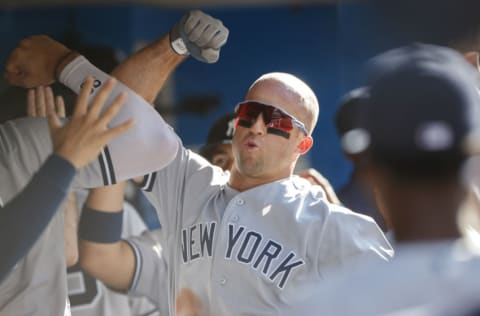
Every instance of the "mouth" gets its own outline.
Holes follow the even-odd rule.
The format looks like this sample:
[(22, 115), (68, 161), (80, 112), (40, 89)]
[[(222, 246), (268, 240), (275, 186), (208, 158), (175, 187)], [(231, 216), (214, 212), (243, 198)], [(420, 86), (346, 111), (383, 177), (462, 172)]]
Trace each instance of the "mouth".
[(257, 143), (255, 141), (251, 140), (247, 140), (244, 144), (244, 145), (248, 151), (253, 151), (258, 149), (259, 147)]

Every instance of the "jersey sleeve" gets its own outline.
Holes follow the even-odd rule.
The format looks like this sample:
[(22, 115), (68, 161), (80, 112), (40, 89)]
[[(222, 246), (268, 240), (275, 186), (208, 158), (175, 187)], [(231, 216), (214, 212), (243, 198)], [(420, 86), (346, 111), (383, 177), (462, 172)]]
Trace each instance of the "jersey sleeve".
[(319, 271), (322, 273), (331, 269), (333, 270), (340, 269), (347, 264), (351, 264), (354, 260), (356, 261), (362, 257), (371, 257), (372, 260), (389, 261), (393, 255), (393, 250), (383, 233), (373, 219), (367, 216), (355, 213), (341, 206), (335, 205), (330, 205), (331, 209), (318, 242), (319, 247), (318, 258)]
[[(25, 183), (19, 183), (18, 186), (23, 187), (33, 174), (37, 171), (51, 153), (53, 149), (48, 123), (46, 118), (38, 117), (26, 117), (20, 119), (9, 121), (2, 125), (0, 131), (0, 148), (5, 164), (9, 166), (11, 173), (18, 176)], [(73, 183), (73, 188), (92, 188), (116, 183), (115, 173), (106, 171), (108, 165), (104, 165), (102, 157), (109, 148), (105, 148), (99, 158), (93, 161), (82, 169), (78, 170)], [(114, 166), (111, 160), (109, 165)]]
[[(47, 226), (64, 199), (67, 193), (75, 173), (75, 168), (69, 162), (58, 156), (52, 155), (34, 176), (21, 193), (20, 193), (2, 208), (0, 212), (0, 252), (3, 258), (0, 262), (0, 282), (14, 265), (25, 255)], [(28, 221), (21, 221), (20, 218), (28, 218)], [(10, 238), (16, 236), (20, 238)], [(48, 195), (48, 199), (44, 198)]]
[[(229, 174), (223, 172), (219, 167), (214, 167), (201, 156), (181, 146), (178, 152), (176, 158), (166, 167), (152, 174), (145, 176), (143, 181), (140, 186), (147, 198), (156, 209), (162, 229), (161, 241), (170, 244), (176, 242), (173, 237), (186, 219), (197, 216), (196, 212), (200, 212), (201, 207), (203, 207), (210, 196), (228, 181)], [(185, 205), (186, 195), (190, 197), (195, 197), (196, 204)]]
[[(130, 119), (135, 120), (136, 124), (126, 132), (116, 137), (108, 144), (108, 148), (104, 151), (99, 159), (99, 163), (108, 181), (105, 185), (116, 183), (117, 181), (129, 179), (140, 176), (161, 169), (173, 160), (179, 147), (179, 139), (173, 130), (147, 101), (119, 81), (103, 106), (107, 106), (122, 92), (126, 92), (128, 97), (121, 109), (109, 124), (115, 126)], [(90, 96), (90, 101), (108, 80), (110, 76), (89, 63), (84, 57), (80, 56), (67, 65), (63, 70), (60, 76), (60, 81), (75, 92), (79, 93), (83, 84), (89, 75), (95, 79)]]
[(135, 256), (136, 264), (134, 276), (128, 295), (135, 296), (145, 296), (161, 311), (160, 315), (168, 314), (168, 297), (169, 284), (166, 261), (162, 255), (162, 247), (158, 239), (159, 229), (152, 231), (145, 231), (141, 236), (131, 237), (125, 240), (133, 249)]

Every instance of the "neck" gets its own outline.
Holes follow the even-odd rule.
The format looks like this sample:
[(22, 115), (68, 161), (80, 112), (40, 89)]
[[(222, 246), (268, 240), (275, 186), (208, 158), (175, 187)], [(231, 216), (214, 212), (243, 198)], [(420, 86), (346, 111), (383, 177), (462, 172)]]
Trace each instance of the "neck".
[(418, 241), (428, 241), (460, 238), (461, 234), (457, 224), (457, 214), (466, 196), (465, 191), (461, 186), (455, 183), (437, 185), (431, 185), (423, 187), (417, 186), (405, 188), (396, 188), (398, 192), (386, 202), (391, 218), (397, 242)]
[(231, 174), (229, 184), (232, 188), (240, 192), (248, 190), (256, 187), (262, 185), (273, 182), (290, 177), (292, 174), (292, 172), (279, 173), (274, 177), (264, 176), (248, 176), (243, 174), (234, 167), (232, 167)]

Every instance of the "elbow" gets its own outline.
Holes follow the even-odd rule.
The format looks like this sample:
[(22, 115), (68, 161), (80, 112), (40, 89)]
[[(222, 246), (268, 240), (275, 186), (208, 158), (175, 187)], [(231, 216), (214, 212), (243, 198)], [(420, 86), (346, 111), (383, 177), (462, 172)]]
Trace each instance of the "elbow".
[[(86, 272), (96, 278), (100, 277), (102, 273), (102, 269), (104, 269), (104, 259), (101, 259), (105, 256), (102, 252), (97, 250), (92, 247), (81, 245), (80, 250), (78, 261), (82, 270)], [(80, 242), (83, 243), (88, 243), (86, 242)]]
[(147, 146), (149, 153), (148, 152), (149, 157), (155, 157), (153, 164), (155, 164), (154, 169), (155, 171), (163, 168), (169, 164), (174, 160), (178, 153), (181, 143), (178, 137), (170, 127), (168, 133), (163, 132), (161, 137), (156, 137), (151, 143), (155, 142), (151, 146)]

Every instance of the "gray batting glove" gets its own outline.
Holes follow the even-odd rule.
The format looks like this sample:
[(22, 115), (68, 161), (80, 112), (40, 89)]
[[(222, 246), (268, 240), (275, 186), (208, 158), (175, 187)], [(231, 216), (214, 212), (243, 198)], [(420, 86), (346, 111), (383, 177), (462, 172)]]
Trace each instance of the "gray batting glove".
[(170, 31), (170, 41), (172, 49), (179, 55), (191, 55), (196, 59), (206, 63), (214, 63), (218, 61), (221, 47), (227, 42), (229, 31), (220, 20), (214, 18), (198, 10), (187, 12), (181, 19)]

